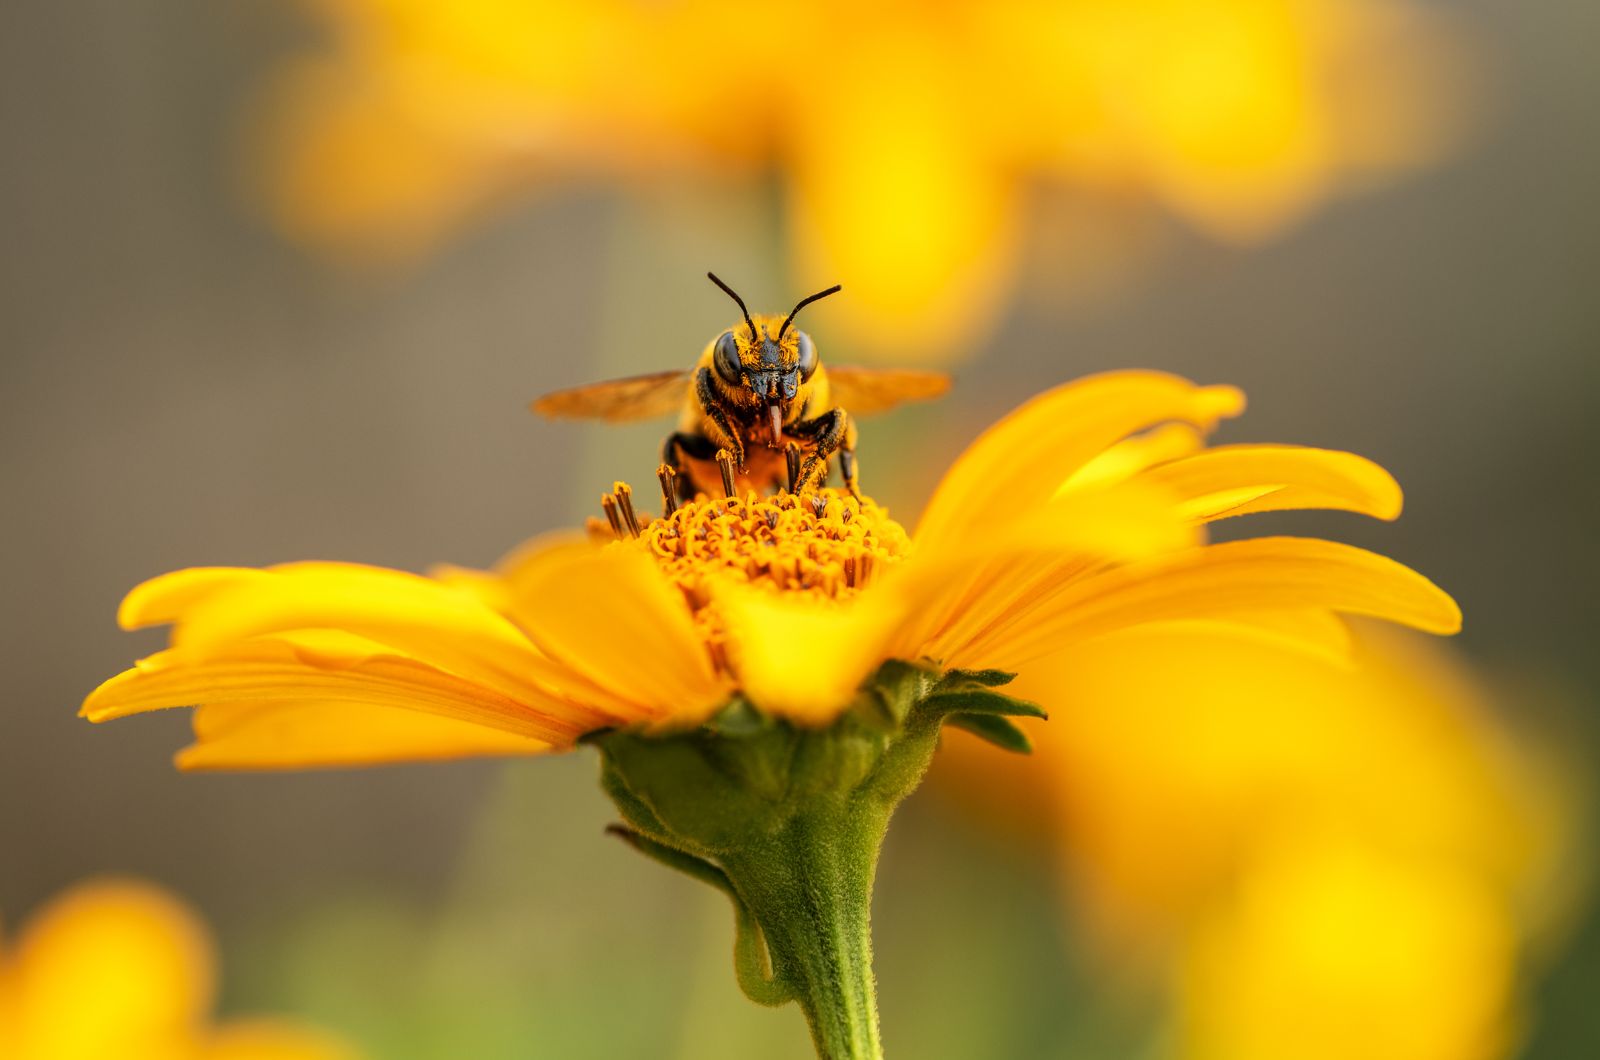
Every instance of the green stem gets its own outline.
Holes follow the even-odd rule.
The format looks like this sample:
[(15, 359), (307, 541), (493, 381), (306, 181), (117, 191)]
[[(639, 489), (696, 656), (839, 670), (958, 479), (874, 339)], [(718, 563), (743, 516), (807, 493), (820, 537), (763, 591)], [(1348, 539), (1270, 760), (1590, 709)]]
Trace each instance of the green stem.
[(1026, 749), (1026, 739), (1005, 717), (1042, 714), (1037, 707), (990, 691), (1011, 676), (993, 671), (949, 671), (890, 660), (866, 684), (856, 705), (825, 728), (799, 728), (764, 716), (737, 700), (701, 729), (662, 736), (624, 728), (591, 735), (602, 756), (602, 782), (627, 824), (617, 832), (648, 856), (730, 894), (736, 917), (735, 970), (742, 989), (757, 1004), (780, 1005), (794, 999), (804, 1011), (821, 1060), (881, 1060), (869, 913), (878, 854), (895, 807), (919, 785), (933, 756), (941, 726), (950, 719), (1012, 749)]
[(789, 821), (784, 829), (759, 847), (723, 858), (724, 868), (739, 898), (760, 926), (775, 976), (802, 1007), (819, 1057), (825, 1060), (882, 1060), (872, 959), (870, 910), (873, 880), (886, 817), (882, 812), (864, 812), (855, 799), (826, 800)]

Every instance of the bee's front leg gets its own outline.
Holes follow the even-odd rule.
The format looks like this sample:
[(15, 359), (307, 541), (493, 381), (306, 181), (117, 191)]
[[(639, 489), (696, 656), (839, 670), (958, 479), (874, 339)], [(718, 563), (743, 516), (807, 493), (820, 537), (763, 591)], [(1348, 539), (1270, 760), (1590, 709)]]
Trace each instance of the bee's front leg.
[(683, 431), (677, 431), (667, 437), (663, 447), (662, 463), (672, 471), (678, 502), (686, 502), (694, 498), (695, 486), (692, 477), (686, 473), (685, 458), (702, 461), (714, 460), (718, 445), (703, 434)]
[(732, 418), (715, 387), (712, 377), (712, 370), (708, 367), (699, 370), (695, 378), (695, 393), (704, 415), (715, 432), (709, 432), (712, 441), (722, 448), (726, 448), (733, 455), (736, 467), (742, 471), (746, 465), (746, 456), (742, 437), (734, 426)]
[(847, 438), (853, 437), (852, 425), (847, 413), (843, 409), (835, 408), (813, 419), (800, 421), (789, 430), (795, 436), (811, 443), (812, 448), (805, 461), (798, 477), (797, 490), (822, 486), (826, 478), (828, 460)]

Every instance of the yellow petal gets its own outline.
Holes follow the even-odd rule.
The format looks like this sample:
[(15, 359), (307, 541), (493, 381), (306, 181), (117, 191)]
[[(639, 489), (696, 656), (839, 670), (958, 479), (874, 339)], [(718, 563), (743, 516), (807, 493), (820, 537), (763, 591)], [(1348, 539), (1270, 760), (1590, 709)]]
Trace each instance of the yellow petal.
[(496, 573), (441, 563), (429, 569), (428, 577), (450, 588), (471, 594), (493, 610), (505, 615), (513, 603), (507, 581)]
[(946, 659), (958, 656), (966, 645), (1008, 621), (1008, 615), (1060, 591), (1070, 580), (1112, 562), (1124, 562), (1186, 549), (1201, 544), (1195, 526), (1177, 516), (1173, 495), (1164, 489), (1139, 482), (1127, 482), (1111, 487), (1085, 487), (1060, 493), (1036, 509), (1013, 512), (982, 537), (920, 549), (899, 575), (893, 588), (907, 596), (909, 620), (894, 638), (894, 653), (900, 657)]
[(514, 586), (516, 600), (510, 613), (539, 647), (552, 659), (574, 670), (618, 699), (637, 706), (636, 718), (698, 722), (726, 700), (729, 688), (714, 670), (708, 648), (683, 596), (648, 555), (630, 548), (572, 544), (551, 548), (524, 563)]
[(1188, 424), (1174, 422), (1128, 438), (1110, 447), (1086, 463), (1070, 476), (1060, 489), (1067, 491), (1094, 486), (1105, 486), (1125, 481), (1147, 468), (1195, 453), (1204, 446), (1204, 436), (1200, 430)]
[(580, 546), (592, 547), (592, 543), (585, 534), (564, 530), (557, 530), (538, 535), (521, 543), (498, 560), (492, 570), (486, 571), (446, 564), (437, 565), (427, 572), (430, 578), (448, 586), (468, 592), (477, 597), (494, 610), (507, 615), (516, 607), (517, 587), (559, 550)]
[(1372, 616), (1435, 633), (1454, 633), (1460, 629), (1460, 612), (1454, 601), (1430, 581), (1399, 563), (1358, 548), (1317, 539), (1276, 537), (1219, 544), (1118, 568), (1088, 577), (1018, 615), (966, 649), (969, 654), (951, 665), (985, 665), (1011, 668), (1074, 641), (1142, 623), (1184, 618), (1312, 608)]
[(182, 569), (149, 579), (130, 590), (119, 607), (118, 622), (121, 628), (128, 630), (176, 622), (189, 610), (211, 595), (244, 582), (267, 577), (267, 572), (258, 569), (229, 567), (203, 567)]
[(210, 1005), (214, 988), (211, 943), (204, 929), (187, 910), (164, 892), (133, 881), (105, 880), (81, 885), (55, 899), (25, 925), (5, 981), (14, 994), (12, 1040), (21, 1042), (19, 1056), (69, 1060), (105, 1060), (110, 1057), (173, 1058)]
[(1084, 487), (1058, 494), (1035, 509), (1018, 514), (1022, 517), (1011, 521), (998, 521), (981, 546), (988, 549), (1020, 548), (1024, 550), (1093, 557), (1103, 560), (1129, 561), (1201, 545), (1201, 535), (1189, 521), (1175, 516), (1175, 494), (1163, 485), (1132, 481), (1106, 487)]
[(184, 770), (235, 769), (296, 769), (447, 760), (473, 756), (538, 754), (552, 750), (553, 744), (526, 736), (417, 710), (355, 701), (243, 701), (202, 706), (194, 713), (195, 743), (178, 754), (176, 763)]
[(355, 564), (299, 562), (228, 579), (210, 574), (205, 595), (196, 596), (180, 581), (181, 611), (159, 610), (177, 621), (173, 645), (204, 652), (255, 636), (309, 629), (338, 629), (377, 641), (392, 651), (491, 689), (514, 701), (549, 697), (592, 704), (602, 710), (613, 706), (588, 683), (542, 656), (513, 623), (484, 604), (476, 595), (418, 575)]
[(1088, 462), (1131, 434), (1168, 421), (1184, 422), (1208, 430), (1219, 418), (1237, 414), (1243, 407), (1243, 394), (1231, 387), (1200, 387), (1178, 377), (1161, 373), (1129, 371), (1094, 376), (1056, 388), (1029, 401), (990, 428), (963, 453), (941, 482), (917, 530), (918, 547), (972, 535), (984, 535), (1008, 511), (1037, 505), (1051, 497)]
[(1297, 610), (1228, 614), (1211, 618), (1178, 620), (1177, 624), (1193, 627), (1203, 632), (1208, 630), (1256, 639), (1267, 644), (1307, 653), (1332, 663), (1345, 664), (1350, 662), (1354, 645), (1348, 622), (1338, 614), (1328, 610), (1303, 609)]
[(807, 726), (827, 725), (853, 700), (864, 679), (887, 658), (886, 644), (902, 616), (900, 595), (870, 590), (847, 604), (796, 593), (780, 593), (730, 580), (716, 591), (713, 605), (720, 610), (726, 624), (728, 656), (744, 695), (762, 711)]
[(222, 705), (263, 701), (281, 704), (349, 703), (387, 709), (420, 711), (500, 731), (555, 742), (568, 742), (588, 729), (605, 725), (608, 719), (557, 700), (518, 701), (406, 658), (386, 654), (355, 661), (344, 657), (336, 670), (313, 664), (293, 641), (281, 638), (258, 638), (213, 654), (183, 647), (159, 653), (103, 683), (85, 701), (80, 714), (96, 722), (174, 706)]
[(1402, 503), (1401, 489), (1388, 472), (1365, 458), (1346, 452), (1280, 445), (1245, 445), (1214, 448), (1150, 468), (1141, 475), (1142, 479), (1171, 489), (1184, 503), (1186, 516), (1201, 521), (1259, 512), (1311, 508), (1353, 511), (1389, 521), (1398, 517)]

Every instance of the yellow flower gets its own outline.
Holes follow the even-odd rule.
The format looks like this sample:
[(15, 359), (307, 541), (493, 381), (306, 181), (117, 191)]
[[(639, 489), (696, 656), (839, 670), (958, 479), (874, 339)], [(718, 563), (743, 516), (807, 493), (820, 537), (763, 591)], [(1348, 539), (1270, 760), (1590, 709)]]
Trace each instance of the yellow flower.
[(1446, 860), (1400, 856), (1369, 840), (1309, 837), (1297, 844), (1263, 850), (1243, 871), (1237, 894), (1211, 917), (1198, 923), (1178, 966), (1180, 1053), (1187, 1060), (1339, 1060), (1357, 1055), (1378, 1060), (1488, 1060), (1513, 1054), (1517, 1014), (1516, 976), (1521, 946), (1515, 919), (1489, 882)]
[(1000, 762), (982, 746), (952, 742), (943, 776), (960, 776), (969, 795), (982, 799), (1004, 767), (1008, 796), (1046, 809), (1030, 823), (1057, 853), (1075, 912), (1108, 961), (1169, 981), (1176, 1009), (1176, 1052), (1188, 1060), (1367, 1057), (1383, 1060), (1485, 1060), (1508, 1053), (1519, 1021), (1518, 984), (1529, 942), (1564, 904), (1554, 890), (1569, 844), (1567, 815), (1548, 766), (1501, 728), (1468, 673), (1427, 640), (1361, 625), (1348, 652), (1315, 652), (1275, 637), (1182, 622), (1129, 631), (1043, 659), (1017, 681), (1017, 694), (1085, 709), (1061, 710), (1037, 729), (1034, 760)]
[(856, 701), (865, 680), (888, 659), (957, 670), (1023, 670), (1041, 658), (1112, 632), (1183, 620), (1251, 630), (1326, 647), (1340, 639), (1339, 613), (1370, 615), (1444, 634), (1459, 628), (1459, 610), (1445, 594), (1413, 570), (1360, 549), (1311, 538), (1277, 537), (1204, 545), (1204, 524), (1221, 517), (1292, 508), (1338, 508), (1392, 519), (1400, 509), (1399, 488), (1382, 468), (1345, 452), (1252, 444), (1204, 448), (1203, 433), (1243, 408), (1239, 391), (1144, 371), (1089, 377), (1034, 398), (990, 429), (957, 460), (935, 492), (913, 537), (873, 503), (832, 492), (695, 500), (663, 519), (643, 520), (625, 495), (618, 541), (536, 541), (491, 575), (448, 568), (430, 577), (349, 564), (297, 563), (268, 569), (208, 568), (173, 572), (133, 589), (118, 616), (126, 628), (172, 623), (172, 646), (101, 685), (82, 706), (94, 722), (167, 706), (196, 705), (196, 743), (179, 756), (184, 768), (293, 767), (568, 749), (585, 733), (634, 725), (648, 731), (692, 729), (737, 696), (760, 712), (806, 727), (825, 727)]
[(304, 241), (368, 255), (412, 252), (510, 193), (598, 178), (632, 186), (692, 186), (714, 196), (774, 172), (781, 178), (796, 267), (808, 275), (848, 277), (854, 298), (838, 310), (854, 337), (882, 353), (927, 358), (969, 346), (1008, 297), (1041, 187), (1127, 199), (1146, 194), (1218, 238), (1252, 240), (1280, 229), (1341, 188), (1433, 158), (1454, 135), (1460, 49), (1445, 19), (1405, 0), (971, 0), (933, 5), (634, 0), (318, 0), (310, 5), (331, 39), (287, 69), (266, 94), (257, 150), (263, 193), (283, 230)]
[(211, 943), (203, 927), (174, 898), (149, 885), (123, 880), (106, 880), (79, 885), (60, 896), (33, 917), (0, 953), (0, 1056), (14, 1060), (354, 1060), (356, 1053), (326, 1035), (286, 1023), (261, 1019), (237, 1020), (214, 1026), (207, 1021), (215, 989)]

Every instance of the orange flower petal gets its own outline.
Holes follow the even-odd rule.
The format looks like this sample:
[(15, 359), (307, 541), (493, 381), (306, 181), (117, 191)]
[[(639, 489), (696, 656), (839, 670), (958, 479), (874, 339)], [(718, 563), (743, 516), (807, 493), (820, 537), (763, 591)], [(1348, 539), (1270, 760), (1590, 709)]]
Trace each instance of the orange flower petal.
[(743, 694), (762, 711), (803, 725), (818, 726), (831, 722), (854, 698), (864, 679), (888, 657), (887, 643), (903, 617), (904, 599), (896, 593), (867, 593), (848, 604), (729, 581), (716, 592), (714, 602), (725, 620), (728, 655)]
[(1452, 599), (1427, 579), (1399, 563), (1358, 548), (1318, 539), (1271, 537), (1215, 545), (1118, 568), (1088, 577), (1062, 592), (1012, 614), (950, 665), (985, 665), (1012, 668), (1070, 642), (1138, 624), (1182, 618), (1313, 608), (1374, 616), (1434, 633), (1454, 633), (1460, 629), (1460, 610)]
[(1198, 452), (1204, 447), (1204, 434), (1193, 425), (1173, 422), (1127, 438), (1110, 447), (1086, 463), (1070, 476), (1060, 489), (1067, 491), (1094, 486), (1106, 486), (1126, 481), (1147, 468)]
[(552, 750), (555, 745), (527, 736), (416, 709), (355, 701), (242, 701), (203, 705), (194, 713), (195, 743), (177, 754), (177, 764), (184, 770), (231, 769), (293, 769), (446, 760), (472, 756), (537, 754)]
[(1328, 610), (1300, 609), (1294, 610), (1231, 614), (1205, 618), (1175, 620), (1172, 624), (1194, 629), (1245, 637), (1317, 656), (1326, 661), (1342, 664), (1350, 662), (1354, 644), (1349, 624), (1341, 615)]
[(184, 648), (163, 651), (101, 684), (85, 701), (80, 714), (96, 722), (174, 706), (219, 705), (263, 701), (284, 705), (300, 703), (347, 703), (394, 710), (413, 710), (535, 739), (568, 742), (588, 729), (605, 725), (609, 719), (573, 705), (545, 698), (530, 702), (513, 699), (410, 659), (386, 654), (360, 660), (340, 659), (338, 669), (316, 665), (288, 638), (257, 638), (212, 654)]
[(613, 706), (587, 682), (542, 656), (521, 631), (472, 593), (414, 574), (355, 564), (299, 563), (228, 576), (208, 571), (195, 586), (188, 571), (159, 578), (133, 591), (144, 599), (141, 617), (155, 614), (176, 622), (173, 645), (205, 653), (254, 636), (314, 629), (339, 629), (383, 644), (387, 649), (493, 690), (512, 700), (560, 699), (592, 704), (602, 710)]
[(575, 671), (620, 700), (638, 706), (633, 718), (698, 721), (726, 700), (729, 688), (714, 670), (705, 642), (680, 591), (668, 581), (654, 561), (643, 553), (623, 547), (597, 548), (584, 542), (553, 547), (522, 562), (515, 576), (512, 616), (548, 656)]
[(119, 607), (118, 622), (121, 628), (129, 630), (177, 622), (185, 613), (211, 596), (242, 583), (266, 577), (268, 572), (257, 569), (230, 567), (203, 567), (183, 569), (164, 574), (141, 583), (128, 592)]
[(1204, 521), (1258, 512), (1312, 508), (1352, 511), (1387, 520), (1397, 519), (1403, 502), (1400, 488), (1388, 472), (1368, 459), (1346, 452), (1280, 445), (1244, 445), (1213, 448), (1150, 468), (1140, 479), (1167, 487), (1184, 502), (1184, 513), (1195, 520)]
[(1030, 606), (1061, 589), (1069, 580), (1111, 562), (1125, 562), (1186, 549), (1201, 544), (1196, 527), (1176, 516), (1174, 498), (1168, 491), (1136, 481), (1107, 488), (1086, 487), (1061, 493), (1031, 513), (1017, 513), (978, 539), (920, 550), (904, 570), (896, 588), (908, 596), (910, 621), (895, 637), (895, 650), (901, 657), (947, 659), (960, 654), (967, 643), (984, 636), (1020, 607)]
[(1005, 513), (1038, 505), (1051, 497), (1084, 465), (1131, 434), (1171, 420), (1208, 429), (1220, 418), (1237, 414), (1243, 408), (1243, 395), (1232, 387), (1199, 387), (1188, 381), (1165, 373), (1129, 371), (1094, 376), (1056, 388), (1029, 401), (990, 428), (961, 455), (943, 479), (918, 526), (918, 548), (972, 535), (987, 535)]

